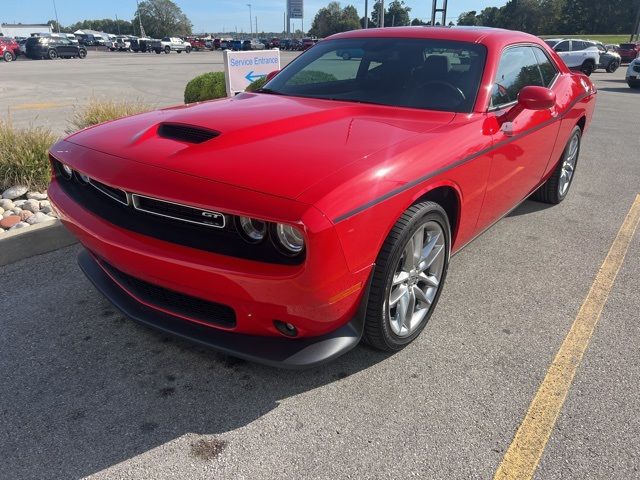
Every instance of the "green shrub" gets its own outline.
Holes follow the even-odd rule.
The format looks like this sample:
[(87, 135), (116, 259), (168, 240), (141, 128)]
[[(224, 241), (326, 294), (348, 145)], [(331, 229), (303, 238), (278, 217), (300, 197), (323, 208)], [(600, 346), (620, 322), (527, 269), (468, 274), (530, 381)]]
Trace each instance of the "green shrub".
[(48, 159), (48, 150), (57, 138), (51, 131), (45, 128), (35, 127), (24, 129), (17, 129), (9, 122), (0, 121), (0, 187), (4, 189), (14, 185), (23, 185), (35, 190), (44, 190), (48, 185), (50, 178), (50, 165)]
[(264, 76), (252, 82), (244, 91), (253, 92), (263, 87), (267, 82), (267, 78), (268, 77)]
[(198, 76), (192, 79), (186, 86), (184, 94), (184, 99), (185, 103), (190, 103), (209, 100), (226, 97), (227, 96), (224, 72), (210, 72)]
[(92, 99), (88, 104), (75, 111), (70, 123), (70, 127), (66, 133), (72, 133), (81, 129), (108, 121), (140, 113), (151, 110), (151, 106), (140, 102), (120, 101), (109, 101)]
[(337, 81), (337, 78), (332, 74), (327, 73), (322, 71), (318, 71), (308, 70), (309, 71), (302, 70), (293, 76), (288, 82), (289, 85), (302, 85), (316, 83), (321, 83), (328, 82)]

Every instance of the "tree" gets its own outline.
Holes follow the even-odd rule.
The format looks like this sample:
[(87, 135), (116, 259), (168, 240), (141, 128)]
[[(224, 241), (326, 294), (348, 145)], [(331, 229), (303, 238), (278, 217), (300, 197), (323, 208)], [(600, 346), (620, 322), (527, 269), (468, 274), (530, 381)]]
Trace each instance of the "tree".
[(477, 11), (473, 10), (472, 11), (464, 12), (459, 15), (457, 22), (458, 25), (465, 26), (474, 26), (478, 25)]
[[(409, 13), (412, 8), (405, 6), (404, 0), (393, 0), (388, 5), (388, 9), (385, 9), (384, 14), (384, 27), (401, 26), (406, 26), (410, 25), (410, 20)], [(371, 21), (376, 26), (380, 26), (379, 18), (381, 11), (381, 1), (377, 0), (374, 4), (371, 14)]]
[(334, 1), (330, 3), (325, 7), (319, 10), (314, 19), (309, 34), (315, 36), (322, 38), (337, 33), (361, 28), (360, 20), (358, 16), (357, 11), (351, 4), (342, 9), (339, 2)]
[(425, 26), (430, 25), (430, 22), (425, 22), (420, 19), (416, 18), (414, 18), (411, 22), (411, 26)]
[(168, 36), (185, 36), (191, 34), (193, 25), (186, 15), (182, 11), (179, 6), (170, 0), (145, 0), (140, 3), (135, 15), (134, 19), (141, 18), (144, 30), (151, 37), (160, 38)]
[(94, 20), (84, 20), (71, 25), (62, 29), (72, 33), (77, 30), (94, 30), (113, 34), (132, 35), (136, 33), (131, 22), (119, 19), (117, 21), (112, 19), (98, 19)]
[(480, 25), (490, 27), (498, 27), (499, 25), (500, 8), (496, 7), (488, 7), (483, 9), (477, 17), (477, 25)]

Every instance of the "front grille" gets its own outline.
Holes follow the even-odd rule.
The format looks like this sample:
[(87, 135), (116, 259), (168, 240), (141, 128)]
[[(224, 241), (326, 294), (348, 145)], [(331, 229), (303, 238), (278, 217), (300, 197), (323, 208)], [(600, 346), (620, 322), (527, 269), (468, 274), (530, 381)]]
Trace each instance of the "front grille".
[(236, 316), (234, 310), (229, 306), (204, 300), (199, 298), (187, 295), (152, 284), (122, 272), (102, 259), (98, 259), (100, 264), (106, 272), (110, 274), (118, 283), (132, 295), (143, 302), (173, 313), (214, 326), (233, 329), (236, 325)]
[[(84, 208), (113, 225), (136, 233), (179, 245), (228, 256), (269, 263), (287, 265), (299, 265), (305, 260), (305, 252), (293, 257), (282, 254), (269, 238), (257, 244), (248, 244), (237, 230), (236, 216), (173, 203), (129, 193), (114, 187), (111, 187), (93, 179), (87, 185), (77, 180), (76, 175), (70, 179), (63, 176), (61, 164), (52, 157), (56, 179), (64, 192)], [(134, 207), (133, 197), (137, 198)]]
[(90, 184), (95, 188), (102, 193), (119, 202), (125, 205), (129, 204), (128, 203), (128, 198), (126, 192), (120, 189), (109, 186), (98, 181), (94, 179), (90, 179)]
[(159, 126), (157, 133), (161, 137), (195, 144), (203, 143), (218, 136), (220, 132), (187, 125), (164, 123)]
[(216, 228), (225, 228), (225, 217), (222, 213), (200, 209), (184, 205), (152, 198), (136, 194), (132, 194), (132, 200), (134, 208), (140, 211), (164, 217)]

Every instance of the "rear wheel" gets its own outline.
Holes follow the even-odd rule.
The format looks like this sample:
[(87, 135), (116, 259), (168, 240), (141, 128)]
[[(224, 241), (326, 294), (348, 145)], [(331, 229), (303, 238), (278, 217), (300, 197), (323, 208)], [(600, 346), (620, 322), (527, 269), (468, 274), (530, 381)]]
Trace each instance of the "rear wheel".
[(171, 52), (171, 48), (168, 46), (167, 45), (164, 49), (165, 54), (169, 54)]
[(544, 203), (557, 204), (563, 201), (568, 192), (572, 182), (579, 157), (582, 131), (577, 125), (572, 132), (559, 163), (551, 176), (532, 196), (533, 199)]
[(58, 58), (58, 54), (56, 50), (54, 49), (50, 49), (48, 52), (48, 58), (52, 60), (54, 60)]
[(186, 47), (185, 51), (188, 55), (191, 51), (191, 48), (190, 47)]
[(582, 65), (580, 69), (581, 72), (588, 76), (590, 76), (595, 70), (595, 63), (592, 61), (585, 61)]
[(78, 52), (78, 58), (82, 59), (86, 58), (87, 54), (86, 50), (82, 49), (81, 48)]
[(389, 234), (377, 258), (369, 294), (364, 334), (364, 340), (369, 344), (384, 351), (399, 351), (415, 339), (425, 327), (438, 301), (447, 272), (450, 248), (450, 225), (446, 214), (440, 205), (432, 202), (421, 202), (409, 208), (400, 218)]
[(160, 49), (155, 49), (155, 53), (157, 54), (161, 54), (162, 50)]

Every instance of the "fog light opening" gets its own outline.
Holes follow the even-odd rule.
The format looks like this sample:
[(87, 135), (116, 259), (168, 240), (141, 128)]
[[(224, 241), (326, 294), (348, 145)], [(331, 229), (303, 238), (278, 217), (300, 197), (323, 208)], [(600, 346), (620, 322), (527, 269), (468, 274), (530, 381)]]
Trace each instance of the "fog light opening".
[(294, 337), (298, 335), (297, 328), (292, 324), (287, 322), (283, 322), (279, 320), (274, 320), (274, 325), (279, 332), (286, 336), (290, 337)]

